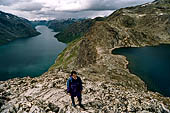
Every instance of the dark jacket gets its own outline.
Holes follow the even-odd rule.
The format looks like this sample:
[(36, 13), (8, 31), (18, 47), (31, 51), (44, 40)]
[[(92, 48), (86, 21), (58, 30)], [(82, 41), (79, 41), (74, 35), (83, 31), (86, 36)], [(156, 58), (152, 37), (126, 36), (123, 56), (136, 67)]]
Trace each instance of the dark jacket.
[(70, 93), (72, 97), (73, 95), (75, 97), (76, 96), (80, 96), (81, 94), (82, 89), (83, 91), (82, 82), (81, 78), (77, 76), (77, 79), (76, 80), (71, 77), (69, 77), (69, 79), (67, 81), (67, 93)]

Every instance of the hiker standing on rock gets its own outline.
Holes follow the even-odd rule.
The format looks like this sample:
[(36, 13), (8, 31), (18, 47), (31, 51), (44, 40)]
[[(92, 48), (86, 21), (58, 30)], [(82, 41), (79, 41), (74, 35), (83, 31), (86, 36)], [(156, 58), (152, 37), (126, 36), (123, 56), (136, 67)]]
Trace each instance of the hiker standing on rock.
[(82, 107), (84, 106), (81, 104), (82, 99), (81, 96), (81, 94), (83, 89), (82, 85), (82, 81), (80, 77), (77, 76), (77, 72), (76, 71), (72, 71), (70, 76), (68, 80), (67, 81), (67, 94), (68, 92), (71, 97), (72, 102), (72, 106), (75, 107), (76, 105), (75, 104), (74, 97), (78, 96), (77, 97), (79, 102), (79, 106)]

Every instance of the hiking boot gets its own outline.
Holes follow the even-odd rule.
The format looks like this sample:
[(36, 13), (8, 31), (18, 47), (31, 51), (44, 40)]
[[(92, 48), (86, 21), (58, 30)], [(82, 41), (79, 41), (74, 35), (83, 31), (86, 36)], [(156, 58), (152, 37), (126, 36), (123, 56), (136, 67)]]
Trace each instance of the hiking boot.
[(75, 107), (76, 107), (76, 105), (72, 103), (72, 106)]
[(78, 105), (82, 108), (83, 108), (85, 107), (81, 104)]
[(86, 108), (81, 104), (79, 104), (80, 108), (83, 108), (81, 109), (86, 110)]

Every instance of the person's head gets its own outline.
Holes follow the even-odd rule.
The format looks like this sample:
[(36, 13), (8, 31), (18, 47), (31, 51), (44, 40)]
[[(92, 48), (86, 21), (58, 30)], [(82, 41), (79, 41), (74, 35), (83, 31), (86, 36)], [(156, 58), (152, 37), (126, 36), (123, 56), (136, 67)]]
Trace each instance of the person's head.
[(76, 71), (72, 71), (71, 74), (71, 75), (74, 79), (75, 77), (76, 79), (77, 73)]

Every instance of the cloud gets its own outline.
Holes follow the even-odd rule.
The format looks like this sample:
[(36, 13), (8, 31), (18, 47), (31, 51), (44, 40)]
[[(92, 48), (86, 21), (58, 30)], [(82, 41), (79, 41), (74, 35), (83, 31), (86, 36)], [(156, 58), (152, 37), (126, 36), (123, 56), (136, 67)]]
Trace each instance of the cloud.
[(133, 6), (149, 2), (154, 1), (152, 0), (93, 0), (93, 2), (91, 2), (90, 7), (86, 10), (115, 10), (121, 8), (127, 7), (129, 6)]
[(12, 5), (12, 6), (14, 10), (27, 11), (38, 11), (42, 9), (43, 7), (44, 6), (40, 3), (34, 2), (20, 2), (20, 3)]
[(36, 0), (36, 2), (44, 3), (46, 7), (47, 6), (53, 8), (57, 11), (76, 11), (93, 10), (113, 10), (129, 6), (133, 6), (135, 5), (142, 4), (144, 3), (154, 1), (152, 0), (50, 0), (50, 2), (47, 0)]
[(88, 17), (93, 18), (97, 16), (106, 16), (110, 14), (115, 10), (121, 8), (131, 6), (142, 4), (147, 2), (151, 2), (154, 0), (0, 0), (0, 10), (10, 13), (29, 19), (33, 20), (38, 19), (51, 19), (58, 18), (56, 19), (69, 18), (77, 18)]
[(0, 5), (3, 5), (8, 6), (14, 4), (16, 4), (20, 2), (29, 2), (30, 1), (31, 2), (33, 0), (0, 0)]
[(65, 11), (58, 11), (60, 12), (54, 11), (40, 12), (36, 12), (38, 16), (42, 18), (44, 17), (46, 18), (53, 17), (53, 19), (59, 19), (74, 18), (88, 18), (86, 17), (91, 18), (93, 18), (97, 16), (103, 17), (106, 16), (110, 15), (113, 11), (114, 10), (108, 10), (106, 11), (79, 11), (75, 12)]
[(4, 6), (12, 4), (13, 2), (17, 2), (17, 0), (0, 0), (0, 5), (6, 5)]

